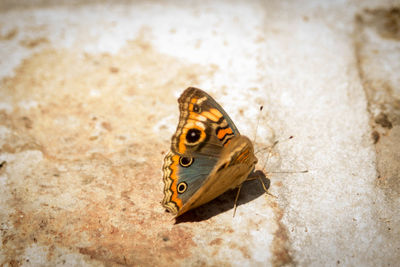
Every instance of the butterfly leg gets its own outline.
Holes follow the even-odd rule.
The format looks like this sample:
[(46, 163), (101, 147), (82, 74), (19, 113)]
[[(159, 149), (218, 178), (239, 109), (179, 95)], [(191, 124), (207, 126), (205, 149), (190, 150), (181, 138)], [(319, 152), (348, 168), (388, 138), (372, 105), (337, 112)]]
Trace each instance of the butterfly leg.
[[(270, 185), (270, 181), (262, 171), (258, 170), (256, 171), (251, 173), (248, 177), (246, 181), (254, 180), (257, 179), (261, 184), (266, 194), (267, 194), (276, 198), (276, 196), (272, 195), (268, 190), (268, 189)], [(267, 186), (265, 183), (263, 179), (264, 178), (266, 178), (267, 182)]]
[(237, 201), (239, 197), (240, 192), (242, 185), (243, 184), (239, 185), (237, 193), (235, 198), (234, 205), (234, 210), (233, 217), (234, 217), (236, 212), (237, 206)]
[(277, 197), (271, 194), (266, 187), (264, 181), (263, 183), (262, 177), (259, 176), (258, 179), (260, 182), (266, 194), (267, 194), (275, 198), (277, 198)]

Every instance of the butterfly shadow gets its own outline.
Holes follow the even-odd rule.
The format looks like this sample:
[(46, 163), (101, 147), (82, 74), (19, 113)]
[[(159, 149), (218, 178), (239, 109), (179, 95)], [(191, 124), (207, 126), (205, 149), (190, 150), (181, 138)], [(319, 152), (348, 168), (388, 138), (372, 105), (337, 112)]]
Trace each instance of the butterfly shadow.
[[(233, 217), (234, 201), (237, 193), (237, 189), (233, 190), (230, 190), (208, 203), (205, 204), (193, 210), (187, 212), (175, 219), (175, 224), (178, 224), (188, 222), (197, 222), (207, 220), (221, 213), (231, 210)], [(257, 198), (266, 193), (258, 179), (253, 180), (248, 180), (243, 183), (237, 203), (237, 209), (240, 209), (240, 206), (249, 202)], [(266, 189), (269, 189), (270, 185), (270, 181), (262, 171), (256, 171), (257, 175), (263, 180)]]

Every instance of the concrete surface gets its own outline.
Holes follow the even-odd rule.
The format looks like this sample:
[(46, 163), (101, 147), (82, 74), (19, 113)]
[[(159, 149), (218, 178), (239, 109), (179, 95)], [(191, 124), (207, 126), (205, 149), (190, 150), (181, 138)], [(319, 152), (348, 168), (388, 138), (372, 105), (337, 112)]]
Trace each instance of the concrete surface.
[[(249, 1), (131, 1), (108, 2), (96, 1), (5, 1), (0, 2), (0, 222), (1, 248), (0, 263), (5, 266), (104, 266), (130, 265), (139, 266), (201, 266), (283, 266), (396, 266), (400, 261), (400, 13), (398, 1)], [(270, 191), (275, 197), (265, 195), (257, 181), (249, 182), (243, 187), (236, 216), (232, 219), (234, 192), (229, 192), (175, 221), (162, 207), (162, 162), (177, 124), (178, 112), (177, 97), (187, 86), (196, 86), (209, 92), (228, 112), (242, 133), (253, 139), (257, 134), (259, 169), (265, 165), (271, 182)], [(293, 135), (293, 139), (278, 143), (267, 163), (266, 148), (276, 140), (284, 140)], [(256, 127), (260, 105), (264, 105), (257, 131)], [(278, 173), (308, 169), (308, 173)]]

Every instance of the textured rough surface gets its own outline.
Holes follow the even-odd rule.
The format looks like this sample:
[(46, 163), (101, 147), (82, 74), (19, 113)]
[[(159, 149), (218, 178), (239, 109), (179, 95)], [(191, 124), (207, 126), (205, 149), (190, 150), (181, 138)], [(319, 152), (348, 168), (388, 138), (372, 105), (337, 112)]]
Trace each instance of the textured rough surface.
[[(134, 265), (147, 266), (196, 265), (301, 265), (395, 266), (400, 260), (400, 189), (399, 185), (400, 161), (400, 3), (385, 1), (344, 1), (290, 3), (286, 1), (174, 2), (121, 1), (111, 5), (101, 1), (6, 1), (0, 3), (0, 257), (0, 264), (7, 266), (65, 266)], [(256, 148), (260, 170), (265, 166), (271, 182), (270, 191), (273, 196), (266, 195), (257, 181), (247, 182), (242, 189), (236, 216), (232, 219), (234, 192), (230, 192), (174, 221), (162, 207), (162, 160), (169, 147), (179, 114), (176, 99), (188, 85), (205, 89), (225, 108), (242, 133), (253, 139), (257, 135)], [(267, 149), (276, 139), (281, 141), (268, 157)], [(260, 105), (265, 106), (256, 131)], [(308, 173), (284, 172), (308, 169)]]

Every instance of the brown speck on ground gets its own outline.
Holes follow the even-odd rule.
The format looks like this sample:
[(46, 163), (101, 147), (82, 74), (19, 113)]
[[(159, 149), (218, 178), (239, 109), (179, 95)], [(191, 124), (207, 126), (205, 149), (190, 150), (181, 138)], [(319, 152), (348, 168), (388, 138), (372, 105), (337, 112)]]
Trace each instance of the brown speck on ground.
[(44, 37), (41, 37), (33, 39), (29, 39), (21, 40), (20, 43), (21, 45), (28, 48), (33, 48), (38, 46), (39, 45), (44, 44), (48, 44), (49, 42), (50, 41), (46, 38)]
[(0, 40), (2, 41), (7, 40), (5, 41), (10, 40), (11, 40), (17, 36), (18, 32), (17, 28), (14, 28), (10, 30), (3, 34), (0, 34)]

